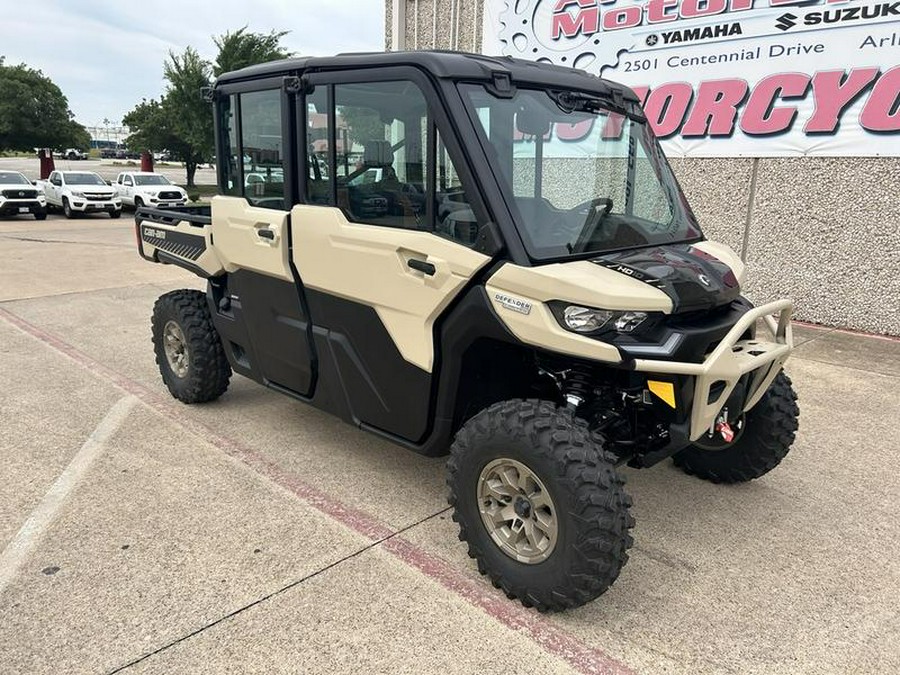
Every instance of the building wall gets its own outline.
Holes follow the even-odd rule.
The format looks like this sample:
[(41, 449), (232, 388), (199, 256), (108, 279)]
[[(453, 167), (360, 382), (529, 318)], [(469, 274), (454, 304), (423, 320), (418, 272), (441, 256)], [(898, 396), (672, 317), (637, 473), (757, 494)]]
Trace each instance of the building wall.
[[(741, 253), (748, 262), (747, 295), (757, 303), (785, 296), (795, 301), (795, 318), (821, 324), (900, 336), (900, 158), (816, 158), (672, 158), (672, 166), (708, 238), (725, 242)], [(483, 3), (479, 0), (399, 0), (406, 3), (406, 49), (446, 49), (480, 52)], [(393, 46), (393, 1), (386, 0), (385, 41), (388, 50)]]

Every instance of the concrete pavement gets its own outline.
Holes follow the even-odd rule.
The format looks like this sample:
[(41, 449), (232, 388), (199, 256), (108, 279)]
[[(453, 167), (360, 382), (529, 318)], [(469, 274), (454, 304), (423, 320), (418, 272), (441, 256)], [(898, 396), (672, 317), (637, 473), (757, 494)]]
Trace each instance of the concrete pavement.
[[(23, 219), (0, 222), (0, 448), (0, 555), (14, 543), (26, 552), (0, 592), (0, 670), (14, 672), (420, 672), (863, 673), (900, 671), (900, 528), (896, 516), (900, 493), (896, 463), (900, 342), (824, 329), (798, 327), (798, 347), (787, 367), (800, 396), (801, 428), (794, 449), (779, 468), (759, 481), (738, 487), (714, 486), (684, 475), (668, 463), (645, 472), (626, 470), (637, 523), (631, 559), (611, 591), (577, 611), (543, 617), (508, 601), (476, 572), (446, 511), (443, 460), (419, 457), (237, 376), (219, 402), (189, 407), (172, 400), (159, 379), (149, 340), (149, 314), (156, 296), (175, 287), (199, 287), (202, 281), (179, 269), (144, 262), (135, 254), (132, 223), (95, 217), (71, 222), (53, 217), (41, 224)], [(26, 526), (113, 408), (129, 397), (136, 399), (42, 526), (33, 532)]]

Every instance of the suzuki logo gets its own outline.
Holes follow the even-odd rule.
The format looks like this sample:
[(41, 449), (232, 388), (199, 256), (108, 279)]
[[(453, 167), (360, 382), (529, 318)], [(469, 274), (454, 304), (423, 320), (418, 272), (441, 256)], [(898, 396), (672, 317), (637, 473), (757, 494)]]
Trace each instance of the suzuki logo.
[(797, 16), (791, 13), (787, 13), (780, 16), (776, 21), (776, 28), (782, 31), (786, 31), (795, 26), (796, 24)]
[(698, 274), (698, 278), (701, 283), (706, 286), (710, 286), (711, 285), (709, 279), (705, 275), (701, 273), (702, 274)]

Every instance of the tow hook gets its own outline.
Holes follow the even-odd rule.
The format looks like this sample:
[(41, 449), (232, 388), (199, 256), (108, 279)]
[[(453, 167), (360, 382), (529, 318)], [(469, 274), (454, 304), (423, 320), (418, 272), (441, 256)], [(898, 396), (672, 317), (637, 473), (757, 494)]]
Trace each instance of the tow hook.
[(713, 433), (718, 433), (726, 443), (730, 443), (734, 439), (735, 433), (728, 420), (728, 409), (724, 407), (713, 426)]
[(719, 421), (715, 426), (715, 431), (720, 434), (723, 439), (726, 443), (730, 443), (734, 438), (734, 431), (731, 426), (727, 421)]

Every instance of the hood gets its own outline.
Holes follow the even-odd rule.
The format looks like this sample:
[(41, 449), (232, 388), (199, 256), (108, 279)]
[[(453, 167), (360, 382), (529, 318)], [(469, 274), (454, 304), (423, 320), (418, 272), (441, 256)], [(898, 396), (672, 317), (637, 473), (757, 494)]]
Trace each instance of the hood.
[(644, 248), (601, 255), (592, 262), (653, 286), (665, 293), (672, 301), (672, 314), (708, 310), (730, 303), (740, 295), (740, 285), (734, 272), (728, 265), (709, 253), (689, 244), (679, 244)]

